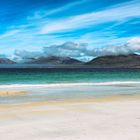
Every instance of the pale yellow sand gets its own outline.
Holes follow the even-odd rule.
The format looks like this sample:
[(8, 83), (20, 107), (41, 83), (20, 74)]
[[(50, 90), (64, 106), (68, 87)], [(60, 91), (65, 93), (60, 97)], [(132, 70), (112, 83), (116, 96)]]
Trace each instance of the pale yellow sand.
[(92, 99), (70, 100), (68, 101), (54, 102), (34, 103), (9, 106), (10, 105), (0, 105), (0, 139), (5, 140), (66, 140), (140, 140), (140, 96), (113, 96), (111, 97), (100, 98)]
[(0, 97), (9, 96), (15, 96), (22, 95), (28, 93), (28, 91), (22, 90), (0, 90)]

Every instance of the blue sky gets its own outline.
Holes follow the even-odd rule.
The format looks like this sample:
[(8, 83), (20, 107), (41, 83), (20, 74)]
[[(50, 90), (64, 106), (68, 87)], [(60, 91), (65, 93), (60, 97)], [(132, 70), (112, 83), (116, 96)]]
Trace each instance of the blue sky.
[[(139, 45), (140, 25), (140, 0), (21, 0), (5, 0), (0, 2), (0, 46), (1, 54), (5, 54), (9, 56), (18, 55), (22, 54), (22, 52), (31, 52), (36, 55), (41, 53), (41, 51), (45, 49), (46, 54), (50, 52), (51, 56), (57, 52), (57, 54), (64, 50), (68, 55), (76, 56), (71, 53), (75, 52), (75, 54), (81, 50), (80, 55), (77, 55), (77, 57), (81, 58), (85, 58), (89, 56), (92, 56), (91, 51), (95, 51), (92, 53), (96, 56), (95, 52), (96, 52), (103, 48), (103, 51), (107, 51), (104, 49), (109, 46), (126, 46), (123, 44), (131, 43), (130, 40), (134, 43), (136, 41)], [(88, 53), (84, 53), (85, 50), (87, 51), (88, 48)], [(87, 48), (84, 50), (83, 46)], [(73, 44), (73, 47), (69, 46)], [(66, 50), (68, 46), (69, 50)], [(111, 50), (111, 47), (107, 48)], [(63, 47), (63, 49), (60, 48)], [(76, 49), (73, 48), (76, 47)]]

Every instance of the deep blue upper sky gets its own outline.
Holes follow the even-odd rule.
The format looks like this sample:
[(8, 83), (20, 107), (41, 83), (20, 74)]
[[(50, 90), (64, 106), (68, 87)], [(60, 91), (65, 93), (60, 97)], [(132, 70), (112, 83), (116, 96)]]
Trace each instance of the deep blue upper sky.
[[(123, 44), (129, 40), (133, 38), (138, 38), (140, 34), (140, 0), (5, 0), (0, 2), (0, 49), (2, 54), (12, 55), (15, 50), (40, 51), (43, 47), (51, 45), (64, 43), (68, 41), (83, 43), (88, 43), (88, 49), (101, 48), (107, 45), (118, 45)], [(55, 49), (52, 50), (55, 52)]]

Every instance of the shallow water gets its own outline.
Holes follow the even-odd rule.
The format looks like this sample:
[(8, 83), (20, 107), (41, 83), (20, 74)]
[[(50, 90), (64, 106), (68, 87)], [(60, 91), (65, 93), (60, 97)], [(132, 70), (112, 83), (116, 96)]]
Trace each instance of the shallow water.
[(19, 103), (24, 103), (42, 101), (53, 101), (69, 99), (90, 98), (96, 97), (98, 96), (119, 95), (131, 95), (140, 94), (140, 70), (128, 69), (130, 70), (122, 69), (116, 70), (112, 69), (106, 70), (108, 69), (102, 70), (104, 69), (84, 70), (71, 70), (73, 71), (59, 70), (52, 71), (44, 70), (20, 70), (16, 69), (18, 70), (8, 70), (4, 71), (0, 70), (0, 90), (28, 90), (29, 94), (22, 95), (20, 96), (4, 97), (0, 97), (0, 104)]
[(6, 84), (41, 84), (60, 83), (78, 83), (85, 82), (83, 83), (92, 82), (103, 82), (122, 81), (140, 81), (140, 69), (76, 69), (78, 70), (74, 69), (0, 69), (0, 83), (1, 85)]

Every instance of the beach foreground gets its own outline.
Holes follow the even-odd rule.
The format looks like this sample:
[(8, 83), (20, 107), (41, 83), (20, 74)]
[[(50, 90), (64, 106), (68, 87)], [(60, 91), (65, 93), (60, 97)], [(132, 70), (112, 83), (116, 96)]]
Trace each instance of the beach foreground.
[(0, 97), (4, 97), (13, 96), (18, 96), (23, 95), (28, 93), (28, 91), (24, 90), (4, 90), (0, 91)]
[(0, 136), (2, 140), (63, 140), (108, 140), (139, 140), (140, 138), (139, 130), (140, 130), (140, 96), (128, 96), (116, 96), (100, 98), (92, 99), (83, 99), (67, 101), (49, 102), (32, 103), (28, 104), (10, 105), (0, 105)]

